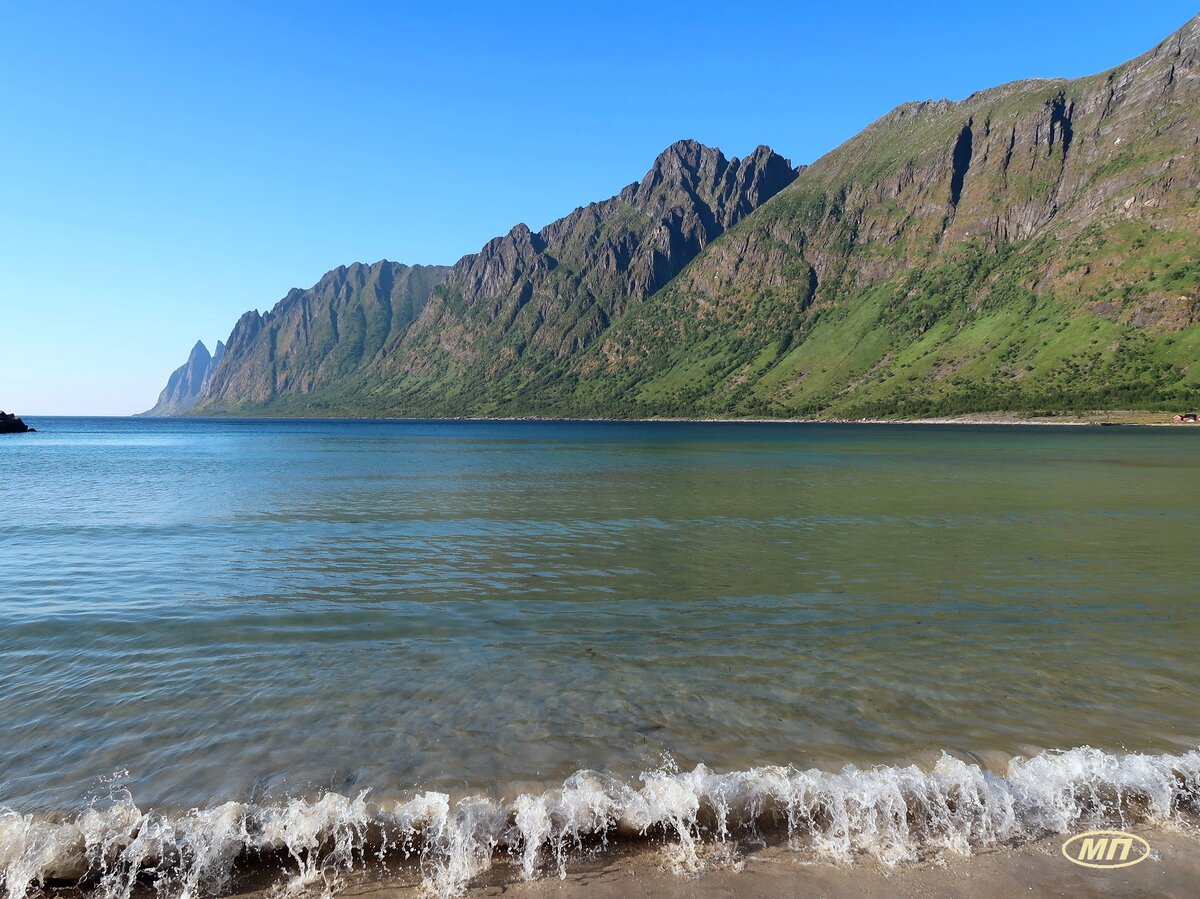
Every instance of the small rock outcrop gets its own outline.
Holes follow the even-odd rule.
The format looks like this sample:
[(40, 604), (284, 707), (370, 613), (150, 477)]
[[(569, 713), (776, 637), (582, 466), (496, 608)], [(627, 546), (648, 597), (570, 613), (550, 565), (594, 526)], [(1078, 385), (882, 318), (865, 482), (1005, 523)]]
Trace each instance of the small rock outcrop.
[(0, 434), (15, 433), (27, 433), (34, 432), (37, 430), (30, 427), (25, 424), (22, 419), (13, 414), (0, 411)]

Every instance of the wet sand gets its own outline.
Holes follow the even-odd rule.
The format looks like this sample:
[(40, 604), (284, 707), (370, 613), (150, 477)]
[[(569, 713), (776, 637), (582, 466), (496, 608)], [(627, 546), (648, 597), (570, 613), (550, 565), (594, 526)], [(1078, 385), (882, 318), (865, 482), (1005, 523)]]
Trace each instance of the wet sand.
[[(1200, 893), (1200, 832), (1194, 830), (1133, 829), (1152, 846), (1152, 856), (1133, 867), (1111, 870), (1093, 870), (1070, 864), (1059, 851), (1065, 837), (1051, 837), (1014, 849), (1003, 849), (889, 870), (871, 863), (849, 866), (804, 862), (802, 856), (781, 848), (767, 848), (738, 858), (712, 861), (709, 870), (696, 876), (671, 873), (662, 849), (607, 857), (560, 880), (552, 876), (530, 882), (497, 880), (473, 885), (466, 898), (505, 896), (514, 899), (616, 899), (620, 897), (663, 897), (669, 899), (768, 899), (772, 897), (826, 897), (833, 899), (915, 899), (919, 897), (975, 897), (1002, 899), (1017, 896), (1058, 897), (1175, 897), (1193, 899)], [(428, 895), (419, 888), (369, 882), (350, 887), (339, 895), (356, 899), (412, 899)]]

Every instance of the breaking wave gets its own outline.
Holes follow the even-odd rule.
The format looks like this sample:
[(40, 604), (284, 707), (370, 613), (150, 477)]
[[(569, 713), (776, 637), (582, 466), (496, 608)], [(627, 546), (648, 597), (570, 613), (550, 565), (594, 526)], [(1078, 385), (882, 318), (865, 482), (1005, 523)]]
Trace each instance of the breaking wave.
[(372, 802), (365, 792), (352, 797), (335, 793), (268, 806), (232, 802), (175, 815), (139, 809), (127, 794), (59, 821), (0, 808), (0, 883), (8, 899), (19, 899), (50, 885), (75, 884), (95, 899), (130, 899), (135, 888), (150, 887), (163, 899), (192, 899), (229, 894), (249, 872), (271, 879), (278, 894), (330, 893), (352, 873), (409, 874), (436, 896), (459, 896), (474, 878), (499, 867), (525, 879), (564, 874), (572, 861), (603, 851), (619, 839), (660, 842), (679, 873), (700, 872), (712, 850), (781, 843), (814, 858), (847, 863), (866, 855), (889, 867), (948, 853), (968, 855), (979, 849), (1096, 827), (1193, 821), (1200, 812), (1200, 750), (1177, 755), (1115, 755), (1085, 747), (1012, 760), (1004, 776), (944, 754), (930, 771), (909, 767), (846, 768), (839, 773), (771, 766), (722, 774), (701, 766), (686, 772), (669, 766), (641, 774), (637, 784), (592, 771), (578, 771), (556, 789), (506, 802), (474, 796), (454, 803), (445, 793), (427, 792), (401, 802)]

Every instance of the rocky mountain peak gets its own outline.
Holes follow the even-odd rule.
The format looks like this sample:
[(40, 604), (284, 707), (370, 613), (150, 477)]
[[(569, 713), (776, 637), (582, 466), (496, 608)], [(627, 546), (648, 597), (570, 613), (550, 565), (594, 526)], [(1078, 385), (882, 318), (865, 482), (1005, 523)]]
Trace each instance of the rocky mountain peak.
[(188, 365), (197, 365), (206, 366), (211, 361), (212, 357), (203, 341), (198, 340), (191, 350), (188, 360)]
[(730, 224), (751, 212), (790, 184), (804, 168), (793, 168), (790, 161), (777, 153), (768, 146), (760, 145), (749, 155), (739, 162), (735, 160), (735, 171), (731, 194), (735, 202), (729, 205), (727, 215)]
[(644, 301), (667, 282), (716, 237), (790, 183), (797, 175), (788, 162), (765, 146), (757, 149), (744, 160), (727, 159), (720, 150), (689, 139), (675, 142), (656, 157), (645, 176), (611, 198), (582, 207), (534, 232), (521, 223), (459, 262), (441, 293), (443, 301), (432, 303), (404, 341), (409, 351), (390, 357), (411, 373), (425, 372), (444, 353), (456, 364), (496, 356), (491, 373), (516, 362), (529, 351), (547, 351), (560, 358), (587, 345), (613, 317)]
[(672, 144), (657, 157), (641, 184), (642, 189), (651, 190), (663, 183), (682, 186), (711, 180), (729, 164), (720, 150), (703, 145), (693, 139), (685, 139)]
[(143, 414), (149, 416), (159, 416), (180, 414), (191, 409), (209, 382), (217, 366), (224, 354), (224, 344), (218, 342), (216, 355), (211, 355), (203, 342), (198, 340), (190, 352), (186, 362), (172, 373), (165, 388), (161, 393), (154, 407)]

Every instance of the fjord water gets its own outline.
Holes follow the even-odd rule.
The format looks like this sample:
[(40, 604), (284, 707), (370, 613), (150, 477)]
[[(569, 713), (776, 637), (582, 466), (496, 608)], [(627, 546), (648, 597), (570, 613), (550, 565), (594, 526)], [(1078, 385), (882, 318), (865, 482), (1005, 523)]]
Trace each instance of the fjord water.
[(1001, 773), (1010, 756), (1089, 745), (1110, 753), (1182, 753), (1197, 747), (1200, 626), (1195, 615), (1200, 524), (1200, 433), (1181, 428), (1136, 428), (664, 423), (231, 421), (116, 419), (32, 419), (40, 433), (0, 441), (0, 804), (22, 814), (66, 813), (122, 789), (143, 809), (178, 810), (235, 800), (265, 805), (326, 792), (398, 799), (426, 790), (504, 797), (550, 788), (580, 768), (630, 780), (672, 762), (722, 771), (783, 764), (834, 771), (845, 765), (932, 765), (942, 751)]

